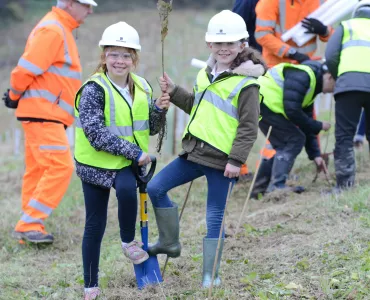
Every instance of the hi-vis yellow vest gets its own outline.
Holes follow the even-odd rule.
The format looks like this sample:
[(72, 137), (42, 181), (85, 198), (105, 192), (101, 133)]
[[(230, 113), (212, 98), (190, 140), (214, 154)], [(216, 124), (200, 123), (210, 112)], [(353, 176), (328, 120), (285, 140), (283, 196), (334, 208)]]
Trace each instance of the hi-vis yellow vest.
[(226, 154), (230, 154), (231, 148), (237, 132), (237, 128), (239, 124), (238, 107), (238, 100), (240, 92), (244, 87), (251, 85), (258, 85), (257, 81), (255, 78), (236, 75), (216, 80), (212, 84), (209, 80), (204, 67), (198, 74), (194, 88), (195, 100), (191, 111), (190, 118), (183, 135), (183, 139), (188, 133), (197, 138), (207, 143)]
[(82, 90), (88, 82), (94, 82), (100, 85), (104, 89), (105, 99), (104, 115), (105, 117), (105, 125), (111, 133), (115, 134), (120, 138), (136, 144), (145, 152), (148, 152), (149, 138), (149, 106), (152, 96), (152, 89), (146, 80), (132, 73), (130, 73), (135, 83), (135, 93), (132, 106), (132, 109), (125, 99), (111, 83), (105, 74), (101, 73), (96, 73), (86, 81), (77, 93), (75, 100), (75, 122), (76, 126), (75, 149), (75, 158), (78, 163), (109, 170), (119, 170), (131, 164), (131, 160), (126, 159), (124, 156), (116, 156), (107, 152), (95, 150), (90, 144), (83, 131), (79, 118), (79, 113), (78, 108)]
[(316, 79), (315, 75), (313, 71), (310, 67), (303, 65), (296, 65), (288, 63), (281, 63), (270, 69), (267, 71), (266, 75), (258, 77), (258, 81), (260, 85), (260, 92), (263, 97), (263, 103), (272, 111), (279, 114), (283, 114), (287, 118), (284, 108), (283, 100), (284, 78), (283, 72), (285, 67), (295, 68), (304, 71), (308, 73), (310, 80), (310, 87), (306, 93), (304, 100), (302, 104), (302, 108), (305, 108), (311, 105), (314, 101), (314, 94), (316, 86)]
[(338, 77), (344, 73), (349, 72), (359, 72), (370, 73), (370, 19), (356, 18), (346, 21), (342, 22), (343, 30), (342, 49), (340, 57), (340, 62), (338, 68)]

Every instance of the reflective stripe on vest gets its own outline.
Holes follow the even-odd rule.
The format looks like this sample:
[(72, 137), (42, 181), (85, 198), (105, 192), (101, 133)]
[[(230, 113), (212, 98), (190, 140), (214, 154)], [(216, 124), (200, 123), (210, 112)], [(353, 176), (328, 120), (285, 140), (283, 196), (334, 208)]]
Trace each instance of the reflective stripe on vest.
[(283, 97), (284, 83), (284, 68), (286, 67), (298, 69), (304, 71), (309, 75), (310, 81), (310, 86), (308, 90), (305, 95), (304, 99), (302, 103), (302, 108), (305, 108), (313, 104), (314, 100), (314, 93), (316, 86), (316, 79), (315, 75), (313, 71), (309, 66), (301, 65), (296, 65), (288, 63), (282, 63), (268, 70), (265, 76), (261, 76), (257, 79), (260, 85), (260, 92), (263, 97), (263, 103), (272, 111), (276, 113), (282, 114), (288, 119), (284, 109)]
[(344, 73), (349, 72), (359, 72), (370, 73), (370, 60), (368, 59), (370, 56), (370, 19), (355, 18), (347, 21), (342, 22), (343, 30), (342, 48), (338, 70), (338, 77)]
[(113, 134), (132, 143), (137, 144), (144, 152), (148, 152), (149, 140), (149, 105), (151, 104), (152, 92), (151, 88), (146, 80), (134, 74), (130, 73), (135, 83), (135, 93), (132, 106), (131, 108), (124, 98), (103, 73), (97, 73), (87, 80), (77, 93), (75, 102), (76, 128), (75, 158), (78, 162), (87, 165), (99, 168), (111, 170), (118, 170), (130, 165), (131, 161), (122, 156), (117, 156), (104, 151), (96, 151), (90, 144), (83, 131), (79, 117), (78, 107), (82, 91), (87, 82), (95, 82), (103, 88), (104, 92), (105, 105), (104, 109), (105, 127)]
[[(237, 120), (238, 120), (238, 116), (237, 107), (233, 106), (231, 102), (237, 93), (239, 93), (242, 88), (246, 83), (248, 81), (252, 78), (248, 77), (245, 77), (245, 78), (241, 80), (228, 96), (225, 102), (225, 100), (224, 100), (214, 92), (207, 89), (204, 94), (202, 99), (209, 102), (220, 110), (222, 111), (231, 117)], [(197, 106), (202, 96), (203, 92), (201, 93), (199, 92), (195, 94), (195, 100), (193, 106)]]
[[(150, 121), (147, 120), (143, 121), (134, 121), (133, 128), (131, 127), (133, 126), (107, 126), (108, 130), (112, 133), (119, 136), (132, 136), (133, 134), (133, 129), (134, 127), (134, 131), (139, 131), (148, 130), (149, 128), (149, 122)], [(75, 126), (79, 128), (83, 128), (82, 127), (79, 117), (75, 117)]]
[(190, 115), (190, 119), (183, 135), (183, 139), (188, 133), (205, 142), (228, 155), (231, 150), (233, 141), (234, 141), (239, 123), (238, 109), (237, 110), (240, 91), (245, 87), (253, 84), (257, 85), (257, 81), (255, 78), (242, 76), (231, 76), (217, 80), (211, 83), (204, 68), (198, 74), (194, 90), (195, 98), (193, 107)]

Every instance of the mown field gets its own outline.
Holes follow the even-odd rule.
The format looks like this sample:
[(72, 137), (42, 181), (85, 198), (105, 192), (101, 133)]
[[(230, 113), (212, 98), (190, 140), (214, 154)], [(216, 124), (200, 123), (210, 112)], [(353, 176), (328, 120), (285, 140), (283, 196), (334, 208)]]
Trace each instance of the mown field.
[[(357, 186), (353, 190), (336, 196), (328, 195), (328, 185), (323, 175), (314, 183), (315, 168), (303, 152), (295, 165), (289, 184), (305, 185), (308, 191), (300, 195), (282, 193), (249, 202), (248, 210), (243, 217), (242, 230), (237, 238), (232, 236), (238, 221), (242, 207), (246, 199), (250, 183), (242, 181), (237, 184), (232, 194), (226, 217), (226, 231), (229, 236), (226, 240), (220, 272), (223, 282), (221, 287), (214, 289), (214, 299), (370, 299), (370, 249), (369, 162), (368, 150), (357, 152), (358, 169)], [(24, 157), (12, 155), (12, 146), (0, 143), (0, 300), (31, 299), (81, 299), (83, 287), (81, 245), (84, 223), (84, 207), (80, 181), (75, 176), (63, 201), (47, 222), (47, 230), (55, 234), (56, 242), (50, 247), (39, 247), (18, 244), (10, 235), (20, 214), (20, 196)], [(207, 185), (204, 179), (195, 181), (181, 224), (182, 257), (170, 260), (164, 284), (141, 291), (137, 290), (133, 269), (121, 252), (117, 218), (117, 205), (113, 191), (109, 209), (109, 220), (102, 247), (100, 270), (100, 285), (103, 291), (102, 299), (207, 299), (207, 292), (200, 288), (202, 261), (202, 239), (205, 234), (205, 204)], [(138, 72), (148, 78), (157, 94), (156, 77), (160, 76), (160, 49), (159, 18), (156, 11), (142, 10), (92, 16), (77, 32), (78, 40), (85, 78), (91, 73), (97, 63), (98, 53), (97, 43), (105, 27), (120, 20), (124, 20), (136, 27), (142, 38), (141, 66)], [(169, 35), (166, 44), (166, 64), (168, 72), (177, 82), (190, 88), (197, 71), (190, 66), (191, 58), (207, 59), (207, 52), (203, 39), (208, 18), (215, 12), (187, 11), (173, 11), (170, 21)], [(0, 92), (8, 87), (9, 73), (23, 50), (25, 40), (36, 19), (1, 32), (6, 39), (0, 46)], [(0, 107), (0, 134), (18, 125), (11, 112)], [(182, 206), (188, 185), (170, 191), (173, 200)], [(263, 139), (261, 135), (248, 162), (253, 170)], [(150, 241), (157, 235), (152, 211), (150, 206), (149, 215), (151, 219)], [(159, 169), (173, 158), (163, 153), (159, 158)], [(332, 150), (334, 139), (331, 131), (328, 150)], [(326, 112), (318, 117), (327, 120), (330, 114)], [(166, 257), (159, 255), (159, 261), (162, 266)], [(324, 146), (328, 137), (324, 135), (321, 139)], [(329, 170), (333, 173), (332, 159)]]

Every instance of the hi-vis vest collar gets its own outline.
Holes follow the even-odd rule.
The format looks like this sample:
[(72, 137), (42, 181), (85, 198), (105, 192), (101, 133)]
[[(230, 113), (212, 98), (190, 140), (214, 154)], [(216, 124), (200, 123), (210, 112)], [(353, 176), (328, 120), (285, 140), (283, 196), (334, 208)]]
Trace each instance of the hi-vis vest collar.
[[(197, 106), (202, 98), (203, 99), (209, 102), (220, 110), (227, 114), (238, 121), (239, 117), (237, 111), (237, 107), (232, 105), (232, 101), (234, 98), (241, 90), (247, 82), (255, 79), (251, 77), (243, 77), (228, 95), (226, 99), (224, 100), (211, 89), (207, 89), (213, 84), (216, 84), (225, 80), (230, 79), (229, 77), (224, 78), (217, 80), (211, 83), (204, 68), (204, 72), (199, 72), (197, 79), (194, 85), (195, 100), (194, 101), (193, 107)], [(202, 85), (201, 90), (199, 87), (200, 81), (202, 81)], [(204, 87), (204, 85), (208, 85), (208, 87)], [(231, 76), (234, 77), (241, 77), (239, 76)]]
[[(93, 79), (97, 80), (108, 92), (110, 104), (109, 107), (109, 120), (106, 124), (106, 126), (110, 132), (118, 136), (133, 136), (133, 130), (137, 131), (149, 129), (149, 120), (137, 120), (133, 122), (133, 126), (120, 126), (116, 124), (116, 108), (114, 104), (114, 100), (113, 91), (111, 87), (108, 83), (109, 79), (103, 74), (95, 74), (86, 82), (85, 82), (83, 86), (89, 81)], [(149, 106), (151, 99), (151, 88), (144, 79), (131, 73), (132, 77), (141, 83), (142, 87), (146, 93), (146, 98)], [(78, 116), (75, 116), (75, 123), (76, 127), (81, 128), (81, 124)]]
[[(267, 73), (272, 77), (277, 85), (283, 90), (284, 86), (283, 69), (287, 66), (294, 68), (296, 68), (304, 71), (307, 72), (310, 78), (310, 87), (307, 91), (305, 96), (304, 107), (308, 106), (308, 102), (311, 102), (313, 93), (314, 93), (316, 85), (316, 79), (315, 75), (313, 71), (310, 67), (303, 65), (296, 65), (288, 63), (283, 63), (279, 65), (270, 69), (269, 69)], [(311, 99), (306, 99), (308, 97)]]
[[(127, 102), (117, 89), (114, 87), (105, 74), (99, 73), (90, 78), (87, 82), (94, 82), (102, 87), (104, 91), (104, 111), (105, 127), (113, 134), (120, 138), (137, 145), (145, 152), (148, 152), (149, 140), (149, 107), (151, 103), (152, 90), (146, 80), (136, 75), (131, 73), (131, 75), (135, 83), (135, 93), (132, 108)], [(83, 85), (77, 95), (75, 102), (76, 126), (75, 160), (79, 163), (98, 168), (109, 170), (119, 170), (130, 165), (132, 161), (121, 155), (119, 156), (103, 151), (98, 151), (92, 147), (84, 133), (80, 122), (78, 109)]]
[(183, 135), (183, 139), (188, 134), (214, 147), (225, 154), (229, 154), (231, 150), (236, 134), (239, 123), (238, 108), (238, 103), (240, 91), (245, 87), (251, 85), (258, 85), (256, 78), (234, 75), (221, 78), (211, 83), (204, 68), (198, 74), (194, 89), (195, 98), (193, 107), (190, 115), (190, 119)]

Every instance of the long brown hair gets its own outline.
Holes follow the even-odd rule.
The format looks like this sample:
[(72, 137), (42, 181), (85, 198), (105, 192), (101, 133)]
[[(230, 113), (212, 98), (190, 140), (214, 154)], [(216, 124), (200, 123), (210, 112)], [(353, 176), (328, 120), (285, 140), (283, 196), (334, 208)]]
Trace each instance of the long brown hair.
[[(98, 65), (95, 69), (94, 74), (99, 72), (103, 73), (107, 73), (106, 57), (106, 53), (112, 51), (122, 49), (122, 47), (114, 46), (105, 46), (102, 52), (100, 57), (100, 61)], [(138, 54), (136, 50), (131, 48), (125, 48), (131, 55), (133, 62), (134, 70), (138, 65), (139, 61), (139, 57)], [(134, 88), (135, 84), (130, 73), (129, 72), (128, 79), (129, 92), (132, 98), (133, 100), (134, 98)], [(148, 93), (142, 89), (142, 88), (138, 86), (143, 92)]]
[(268, 69), (267, 65), (263, 58), (261, 53), (257, 50), (253, 48), (249, 47), (245, 47), (242, 52), (237, 55), (230, 67), (232, 69), (234, 69), (244, 62), (250, 60), (255, 64), (260, 64), (264, 67), (265, 71), (265, 73)]

